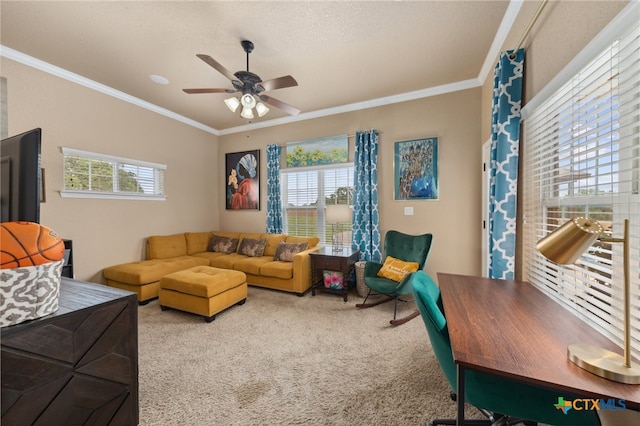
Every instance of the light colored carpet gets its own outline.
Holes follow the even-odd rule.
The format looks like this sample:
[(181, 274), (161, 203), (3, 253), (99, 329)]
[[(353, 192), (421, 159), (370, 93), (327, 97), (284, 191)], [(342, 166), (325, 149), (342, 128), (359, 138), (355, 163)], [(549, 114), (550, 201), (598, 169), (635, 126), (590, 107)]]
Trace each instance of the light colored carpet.
[[(323, 293), (298, 297), (291, 294), (250, 287), (246, 305), (233, 307), (217, 316), (216, 320), (208, 324), (201, 317), (173, 310), (161, 311), (156, 301), (139, 308), (139, 379), (140, 425), (222, 426), (231, 425), (341, 425), (394, 426), (424, 425), (435, 418), (454, 418), (455, 404), (449, 397), (449, 388), (432, 351), (424, 325), (420, 317), (398, 327), (391, 327), (388, 322), (393, 316), (393, 302), (362, 310), (354, 308), (362, 299), (353, 293), (345, 304), (339, 296)], [(640, 413), (626, 410), (622, 412), (604, 411), (600, 413), (603, 426), (639, 426)], [(415, 309), (415, 303), (401, 304), (400, 317)], [(467, 418), (483, 418), (475, 408), (467, 406)]]
[[(139, 308), (139, 361), (140, 425), (424, 425), (429, 419), (455, 416), (455, 403), (449, 399), (449, 388), (432, 351), (424, 325), (420, 317), (398, 327), (388, 325), (393, 313), (393, 302), (358, 311), (354, 304), (363, 301), (353, 292), (346, 303), (336, 295), (323, 293), (301, 297), (285, 293), (250, 287), (246, 305), (230, 307), (209, 324), (201, 317), (173, 310), (161, 311), (156, 301)], [(401, 306), (401, 316), (416, 308), (412, 301)], [(467, 414), (476, 417), (473, 408)]]

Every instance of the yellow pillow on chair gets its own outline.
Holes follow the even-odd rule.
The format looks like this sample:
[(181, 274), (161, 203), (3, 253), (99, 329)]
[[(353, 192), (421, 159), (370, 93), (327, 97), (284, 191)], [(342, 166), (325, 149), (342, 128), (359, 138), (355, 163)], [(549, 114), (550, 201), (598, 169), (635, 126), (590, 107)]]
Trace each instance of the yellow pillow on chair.
[(417, 262), (406, 262), (395, 258), (390, 256), (387, 256), (384, 263), (382, 267), (377, 274), (380, 277), (386, 278), (397, 282), (401, 282), (407, 274), (418, 271), (419, 265)]

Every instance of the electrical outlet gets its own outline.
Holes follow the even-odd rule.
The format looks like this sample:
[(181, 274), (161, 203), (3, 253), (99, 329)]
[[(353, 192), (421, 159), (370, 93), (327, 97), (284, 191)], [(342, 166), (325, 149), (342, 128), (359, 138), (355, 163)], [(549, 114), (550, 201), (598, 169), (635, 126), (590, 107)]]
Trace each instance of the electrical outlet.
[(413, 215), (413, 207), (404, 207), (404, 215), (409, 216)]

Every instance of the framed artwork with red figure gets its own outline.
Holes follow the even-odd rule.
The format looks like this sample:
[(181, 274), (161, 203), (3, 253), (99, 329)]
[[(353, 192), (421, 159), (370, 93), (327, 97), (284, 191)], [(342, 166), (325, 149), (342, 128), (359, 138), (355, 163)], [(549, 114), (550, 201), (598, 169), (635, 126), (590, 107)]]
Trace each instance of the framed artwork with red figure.
[(259, 183), (260, 171), (259, 150), (253, 150), (226, 154), (225, 164), (226, 202), (226, 210), (260, 210), (260, 187)]

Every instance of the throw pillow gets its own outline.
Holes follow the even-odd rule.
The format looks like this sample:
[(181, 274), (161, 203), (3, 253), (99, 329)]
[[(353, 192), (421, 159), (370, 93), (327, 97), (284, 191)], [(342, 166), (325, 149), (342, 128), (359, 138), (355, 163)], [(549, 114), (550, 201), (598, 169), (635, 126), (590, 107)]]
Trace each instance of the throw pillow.
[(299, 243), (290, 243), (280, 242), (278, 245), (274, 256), (274, 260), (278, 261), (293, 262), (293, 256), (298, 253), (307, 250), (308, 244), (307, 242)]
[(406, 262), (395, 258), (390, 256), (387, 256), (383, 265), (381, 269), (378, 271), (377, 275), (394, 281), (401, 282), (407, 274), (417, 271), (419, 266), (418, 262)]
[(220, 252), (228, 254), (233, 253), (236, 251), (239, 239), (237, 238), (232, 238), (216, 236), (214, 235), (211, 239), (208, 249), (208, 251), (215, 252)]
[(264, 250), (266, 246), (267, 240), (266, 238), (261, 239), (243, 238), (237, 253), (251, 257), (258, 257), (263, 256)]

